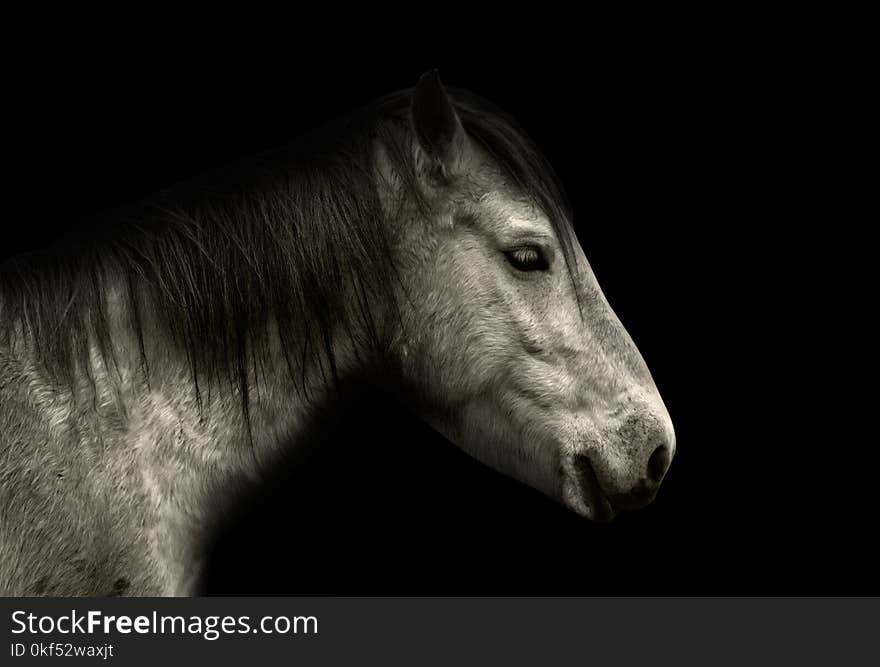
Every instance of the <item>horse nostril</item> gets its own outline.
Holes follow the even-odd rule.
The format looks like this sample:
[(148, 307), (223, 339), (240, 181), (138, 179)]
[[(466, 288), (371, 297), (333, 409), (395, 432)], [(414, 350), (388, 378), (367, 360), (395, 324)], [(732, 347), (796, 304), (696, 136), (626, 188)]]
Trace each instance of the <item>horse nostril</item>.
[(648, 478), (650, 482), (659, 483), (663, 478), (671, 462), (670, 449), (667, 445), (663, 444), (658, 446), (652, 453), (648, 462)]

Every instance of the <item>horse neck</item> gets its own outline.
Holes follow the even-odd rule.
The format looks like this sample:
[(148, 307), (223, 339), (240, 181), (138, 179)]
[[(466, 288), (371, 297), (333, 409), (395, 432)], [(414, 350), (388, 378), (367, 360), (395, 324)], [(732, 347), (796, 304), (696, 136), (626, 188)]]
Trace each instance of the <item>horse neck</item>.
[(247, 404), (243, 404), (240, 388), (225, 379), (194, 377), (185, 353), (169, 342), (168, 335), (153, 327), (152, 342), (145, 342), (149, 367), (142, 384), (141, 395), (153, 415), (168, 423), (169, 417), (186, 424), (190, 434), (191, 445), (228, 462), (232, 469), (240, 468), (251, 473), (258, 473), (281, 453), (282, 448), (295, 447), (298, 434), (307, 426), (313, 412), (327, 403), (335, 391), (334, 376), (346, 377), (364, 364), (363, 356), (354, 354), (346, 336), (334, 335), (331, 343), (335, 362), (335, 373), (308, 363), (306, 368), (290, 368), (290, 358), (302, 357), (302, 341), (297, 341), (292, 350), (283, 351), (275, 323), (270, 321), (262, 333), (266, 350), (257, 363), (250, 363), (247, 372)]
[[(248, 399), (245, 412), (240, 387), (223, 379), (217, 380), (192, 371), (192, 352), (212, 349), (211, 340), (191, 340), (195, 330), (208, 337), (211, 327), (200, 326), (187, 332), (188, 346), (175, 339), (164, 316), (170, 312), (152, 285), (160, 283), (163, 289), (174, 289), (181, 275), (150, 275), (151, 264), (127, 269), (127, 262), (136, 261), (122, 252), (106, 263), (101, 292), (108, 330), (91, 334), (88, 355), (80, 355), (71, 387), (53, 384), (49, 373), (42, 373), (34, 347), (20, 346), (21, 362), (30, 368), (38, 385), (57, 398), (50, 420), (70, 424), (73, 432), (85, 431), (119, 447), (136, 447), (141, 453), (161, 450), (153, 443), (171, 443), (160, 455), (177, 457), (182, 450), (193, 452), (189, 459), (211, 461), (224, 470), (255, 472), (285, 444), (291, 442), (305, 425), (313, 407), (325, 401), (333, 389), (334, 376), (352, 374), (378, 360), (375, 340), (394, 337), (384, 327), (395, 318), (384, 316), (390, 305), (388, 295), (355, 271), (350, 280), (340, 280), (338, 268), (329, 284), (334, 291), (334, 306), (322, 314), (338, 319), (314, 337), (332, 348), (335, 374), (328, 364), (310, 363), (291, 372), (290, 361), (315, 357), (315, 341), (296, 340), (302, 334), (290, 331), (299, 324), (288, 322), (282, 337), (272, 321), (260, 323), (266, 355), (258, 364), (248, 363), (246, 383)], [(222, 279), (234, 280), (235, 271), (222, 271)], [(229, 284), (227, 292), (234, 293), (237, 286)], [(25, 323), (18, 324), (23, 340)], [(140, 280), (146, 266), (148, 277)], [(152, 237), (140, 241), (152, 244)], [(76, 321), (90, 322), (90, 316)]]
[[(123, 280), (110, 277), (107, 292), (108, 338), (103, 353), (92, 335), (88, 361), (78, 364), (70, 386), (52, 379), (23, 340), (14, 352), (30, 384), (39, 390), (47, 422), (51, 422), (60, 439), (76, 438), (87, 446), (97, 440), (108, 457), (126, 456), (134, 450), (144, 465), (158, 469), (173, 461), (189, 477), (222, 479), (259, 475), (286, 446), (295, 446), (296, 436), (306, 425), (314, 409), (327, 401), (334, 390), (332, 378), (311, 365), (295, 377), (290, 373), (275, 325), (269, 322), (265, 331), (266, 355), (259, 364), (250, 364), (248, 375), (248, 404), (245, 412), (239, 389), (226, 381), (194, 376), (186, 354), (148, 306), (139, 315), (146, 362), (145, 367)], [(354, 355), (342, 336), (334, 336), (333, 350), (339, 375), (344, 376), (363, 364), (362, 355)], [(209, 341), (195, 341), (195, 345), (207, 345)], [(54, 396), (51, 405), (44, 398)]]

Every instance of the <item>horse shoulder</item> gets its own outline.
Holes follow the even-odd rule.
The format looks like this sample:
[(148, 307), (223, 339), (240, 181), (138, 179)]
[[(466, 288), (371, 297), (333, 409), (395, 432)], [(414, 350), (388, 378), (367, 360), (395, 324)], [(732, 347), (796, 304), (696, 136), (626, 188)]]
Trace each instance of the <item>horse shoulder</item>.
[(165, 591), (157, 587), (143, 531), (145, 507), (133, 457), (120, 455), (125, 448), (126, 430), (120, 422), (110, 429), (100, 427), (95, 408), (77, 404), (71, 392), (51, 383), (27, 355), (0, 347), (0, 509), (0, 592), (11, 595), (84, 595), (157, 594)]

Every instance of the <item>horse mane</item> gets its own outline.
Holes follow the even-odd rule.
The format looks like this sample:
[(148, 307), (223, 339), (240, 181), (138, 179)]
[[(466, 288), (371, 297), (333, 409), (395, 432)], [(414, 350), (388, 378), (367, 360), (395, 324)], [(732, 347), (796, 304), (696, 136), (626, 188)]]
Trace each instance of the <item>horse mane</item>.
[[(238, 393), (248, 422), (248, 376), (263, 366), (268, 343), (265, 323), (274, 320), (292, 379), (300, 380), (311, 363), (326, 377), (337, 377), (331, 337), (340, 326), (357, 339), (357, 347), (377, 345), (383, 336), (370, 312), (376, 298), (394, 302), (393, 241), (375, 182), (374, 151), (377, 140), (384, 145), (392, 167), (403, 176), (401, 195), (425, 203), (415, 180), (416, 168), (408, 119), (411, 90), (396, 92), (287, 146), (160, 192), (137, 204), (100, 216), (70, 239), (44, 250), (16, 257), (0, 264), (0, 339), (8, 344), (18, 327), (36, 359), (56, 381), (72, 384), (77, 368), (87, 368), (92, 345), (112, 367), (115, 361), (106, 306), (111, 283), (120, 289), (139, 344), (143, 369), (150, 375), (142, 325), (147, 307), (186, 356), (198, 398), (201, 389), (219, 381)], [(556, 229), (570, 270), (574, 267), (568, 209), (561, 186), (542, 154), (507, 115), (473, 94), (453, 89), (449, 92), (466, 130), (494, 159), (507, 177), (545, 212)]]

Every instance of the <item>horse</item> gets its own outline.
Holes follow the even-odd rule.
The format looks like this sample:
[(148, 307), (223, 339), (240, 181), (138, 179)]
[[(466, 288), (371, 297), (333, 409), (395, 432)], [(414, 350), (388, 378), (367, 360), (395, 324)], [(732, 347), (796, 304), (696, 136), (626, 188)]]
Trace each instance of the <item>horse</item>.
[(675, 454), (673, 425), (646, 364), (605, 298), (575, 236), (565, 192), (546, 159), (510, 116), (471, 92), (443, 86), (435, 70), (422, 76), (413, 88), (386, 96), (290, 144), (165, 190), (100, 218), (101, 222), (62, 244), (7, 260), (0, 268), (0, 593), (18, 596), (194, 595), (221, 500), (261, 478), (280, 451), (293, 447), (315, 409), (333, 400), (334, 388), (355, 375), (376, 377), (440, 434), (488, 466), (538, 489), (587, 519), (603, 521), (652, 501)]

